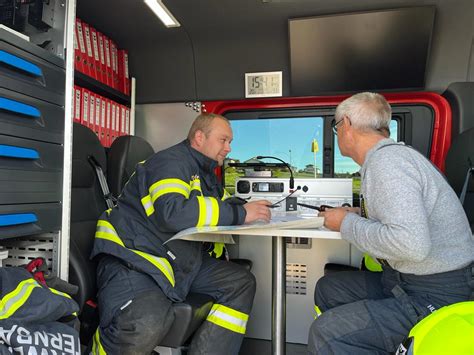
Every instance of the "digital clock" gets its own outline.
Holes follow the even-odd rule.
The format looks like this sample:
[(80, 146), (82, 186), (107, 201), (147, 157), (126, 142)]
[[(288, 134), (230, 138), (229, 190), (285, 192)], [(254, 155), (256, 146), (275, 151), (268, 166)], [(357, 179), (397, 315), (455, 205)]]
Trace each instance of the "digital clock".
[(282, 71), (276, 71), (274, 72), (270, 72), (248, 73), (245, 74), (245, 98), (273, 97), (282, 96)]

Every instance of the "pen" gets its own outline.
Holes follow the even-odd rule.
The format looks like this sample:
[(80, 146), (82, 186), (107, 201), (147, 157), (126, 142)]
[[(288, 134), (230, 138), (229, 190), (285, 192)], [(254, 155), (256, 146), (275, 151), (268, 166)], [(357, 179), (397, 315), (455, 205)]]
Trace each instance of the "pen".
[(317, 210), (321, 212), (326, 210), (327, 209), (333, 208), (333, 206), (325, 205), (317, 206), (300, 203), (297, 203), (297, 205), (311, 209)]

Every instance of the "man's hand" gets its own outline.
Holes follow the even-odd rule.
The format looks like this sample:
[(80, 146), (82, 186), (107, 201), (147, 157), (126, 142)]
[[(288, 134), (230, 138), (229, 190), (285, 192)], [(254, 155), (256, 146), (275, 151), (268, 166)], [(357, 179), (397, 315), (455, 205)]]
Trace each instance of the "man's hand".
[(325, 218), (324, 222), (324, 226), (329, 229), (335, 231), (339, 231), (343, 220), (347, 213), (354, 212), (355, 208), (339, 207), (337, 208), (327, 209), (323, 212), (321, 212), (317, 215)]
[(267, 200), (259, 200), (257, 201), (249, 202), (242, 206), (246, 209), (246, 213), (245, 224), (250, 223), (258, 220), (262, 220), (269, 223), (271, 217), (271, 213), (268, 206), (271, 205), (271, 202)]

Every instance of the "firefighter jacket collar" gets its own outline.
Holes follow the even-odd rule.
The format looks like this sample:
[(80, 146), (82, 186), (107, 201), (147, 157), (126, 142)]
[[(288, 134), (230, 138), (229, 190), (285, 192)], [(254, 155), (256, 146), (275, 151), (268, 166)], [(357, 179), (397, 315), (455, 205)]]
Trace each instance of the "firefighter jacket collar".
[(214, 174), (214, 169), (218, 166), (218, 162), (206, 156), (192, 147), (188, 139), (186, 139), (183, 143), (187, 146), (192, 156), (198, 163), (204, 172), (210, 173)]

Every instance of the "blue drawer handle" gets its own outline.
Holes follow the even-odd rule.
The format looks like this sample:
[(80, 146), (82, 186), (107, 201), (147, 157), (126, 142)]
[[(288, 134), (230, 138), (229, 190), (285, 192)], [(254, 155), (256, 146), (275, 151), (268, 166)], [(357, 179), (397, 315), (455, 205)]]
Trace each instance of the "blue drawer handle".
[(32, 213), (18, 213), (14, 214), (10, 214), (0, 215), (0, 227), (10, 226), (24, 224), (37, 222), (37, 218), (36, 214)]
[(39, 153), (34, 149), (5, 145), (0, 145), (0, 156), (7, 157), (25, 159), (39, 159)]
[(0, 97), (0, 109), (4, 109), (5, 110), (30, 116), (39, 118), (40, 116), (40, 111), (36, 108), (32, 106), (18, 102), (18, 101), (8, 99)]
[(16, 68), (36, 76), (43, 76), (42, 70), (38, 66), (27, 61), (23, 59), (9, 53), (3, 50), (0, 50), (0, 61)]

